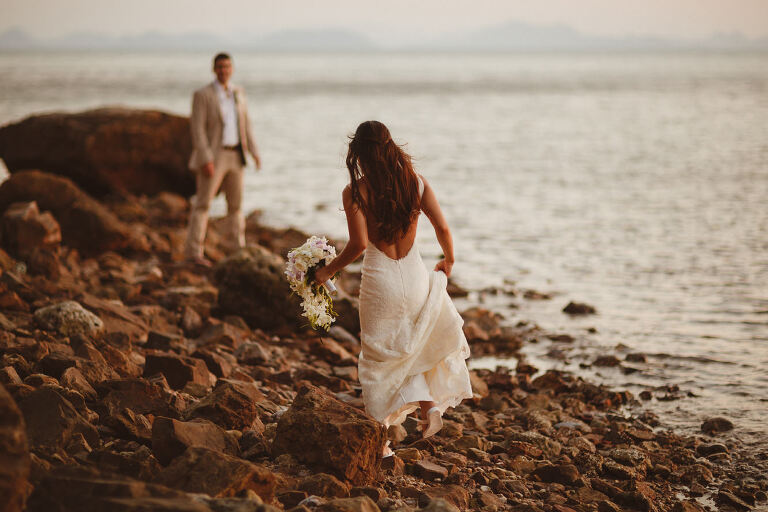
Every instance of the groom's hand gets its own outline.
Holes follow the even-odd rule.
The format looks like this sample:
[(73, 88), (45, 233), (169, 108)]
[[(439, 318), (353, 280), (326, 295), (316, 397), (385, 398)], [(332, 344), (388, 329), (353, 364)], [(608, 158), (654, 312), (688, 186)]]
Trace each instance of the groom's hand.
[(208, 177), (212, 177), (214, 173), (214, 163), (212, 162), (207, 162), (203, 167), (203, 173)]
[(439, 261), (436, 265), (434, 269), (436, 271), (442, 271), (447, 275), (445, 276), (450, 277), (453, 264), (454, 263), (449, 263), (444, 259)]

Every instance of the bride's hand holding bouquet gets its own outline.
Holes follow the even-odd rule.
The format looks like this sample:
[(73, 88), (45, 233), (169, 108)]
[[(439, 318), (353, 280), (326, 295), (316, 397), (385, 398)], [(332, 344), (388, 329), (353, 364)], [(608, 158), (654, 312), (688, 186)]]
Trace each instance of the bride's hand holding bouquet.
[[(337, 315), (333, 308), (333, 301), (330, 295), (336, 291), (333, 282), (333, 277), (326, 265), (336, 257), (336, 249), (323, 237), (312, 236), (301, 246), (289, 251), (285, 274), (293, 291), (302, 298), (302, 315), (308, 319), (311, 327), (315, 329), (321, 328), (328, 330)], [(318, 280), (319, 276), (323, 276), (322, 280)]]

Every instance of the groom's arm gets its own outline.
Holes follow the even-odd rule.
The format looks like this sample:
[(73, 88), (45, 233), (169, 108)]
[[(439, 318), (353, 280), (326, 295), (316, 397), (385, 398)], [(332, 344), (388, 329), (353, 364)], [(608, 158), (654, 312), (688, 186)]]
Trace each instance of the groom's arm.
[(205, 163), (212, 163), (214, 159), (212, 150), (206, 134), (206, 116), (207, 108), (204, 93), (201, 89), (194, 93), (193, 97), (192, 110), (190, 118), (190, 126), (193, 146), (198, 153), (202, 156), (201, 160)]

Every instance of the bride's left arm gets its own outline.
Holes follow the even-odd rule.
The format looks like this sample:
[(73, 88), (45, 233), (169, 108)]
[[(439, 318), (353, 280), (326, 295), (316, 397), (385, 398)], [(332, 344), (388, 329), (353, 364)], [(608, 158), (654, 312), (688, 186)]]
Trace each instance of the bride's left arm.
[(368, 240), (366, 223), (365, 218), (357, 203), (353, 202), (351, 191), (348, 185), (344, 190), (342, 195), (344, 208), (347, 220), (349, 236), (349, 241), (339, 255), (326, 266), (318, 270), (315, 274), (315, 281), (321, 284), (348, 265), (357, 259), (367, 246)]

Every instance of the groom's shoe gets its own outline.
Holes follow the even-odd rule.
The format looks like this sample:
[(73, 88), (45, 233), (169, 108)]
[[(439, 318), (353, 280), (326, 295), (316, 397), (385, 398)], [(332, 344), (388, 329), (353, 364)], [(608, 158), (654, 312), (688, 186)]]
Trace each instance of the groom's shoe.
[(430, 437), (437, 433), (442, 427), (443, 423), (440, 411), (438, 407), (432, 407), (427, 413), (427, 419), (422, 421), (424, 422), (425, 426), (422, 437), (425, 439)]
[(201, 255), (200, 257), (195, 257), (187, 258), (185, 261), (190, 264), (200, 267), (207, 268), (211, 268), (213, 265), (211, 261)]

